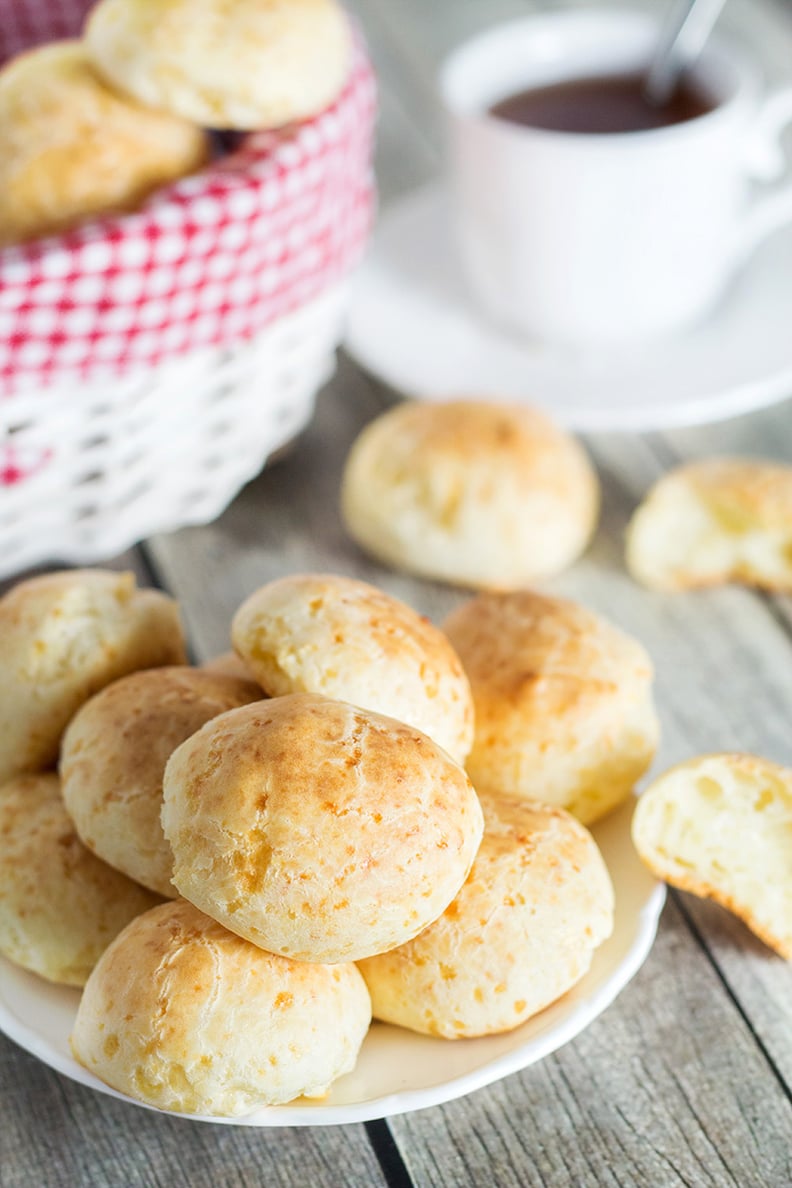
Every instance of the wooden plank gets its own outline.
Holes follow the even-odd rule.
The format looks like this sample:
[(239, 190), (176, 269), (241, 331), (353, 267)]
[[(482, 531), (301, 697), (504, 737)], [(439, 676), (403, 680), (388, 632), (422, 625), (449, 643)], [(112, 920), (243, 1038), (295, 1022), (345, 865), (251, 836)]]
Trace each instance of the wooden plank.
[[(792, 766), (789, 714), (792, 703), (792, 645), (789, 620), (768, 610), (769, 599), (738, 587), (671, 595), (655, 594), (635, 585), (623, 566), (623, 539), (628, 519), (650, 482), (679, 457), (739, 449), (742, 440), (753, 451), (758, 442), (772, 440), (789, 450), (789, 436), (781, 433), (784, 412), (776, 409), (738, 423), (652, 438), (598, 437), (589, 441), (604, 481), (605, 496), (601, 528), (588, 556), (552, 586), (561, 593), (578, 598), (606, 614), (643, 641), (655, 661), (662, 726), (662, 744), (652, 772), (658, 773), (673, 763), (706, 751), (739, 749), (753, 752)], [(792, 968), (760, 944), (736, 918), (716, 906), (685, 895), (684, 908), (718, 970), (787, 1085), (792, 1086)]]
[(362, 1126), (301, 1130), (290, 1128), (268, 1130), (191, 1122), (131, 1106), (66, 1080), (0, 1036), (0, 1099), (2, 1106), (0, 1185), (4, 1188), (171, 1188), (182, 1185), (191, 1188), (295, 1188), (299, 1185), (333, 1188), (383, 1187), (386, 1183)]
[[(789, 735), (789, 708), (792, 703), (792, 598), (771, 598), (736, 588), (666, 596), (635, 590), (634, 603), (657, 611), (634, 626), (658, 660), (661, 705), (672, 708), (664, 723), (664, 744), (655, 770), (688, 755), (715, 749), (745, 749), (792, 766), (792, 742)], [(786, 1083), (792, 1086), (792, 969), (769, 953), (734, 917), (714, 905), (685, 896), (685, 909), (722, 975)], [(788, 403), (757, 414), (716, 425), (662, 434), (627, 451), (617, 442), (609, 442), (609, 463), (630, 493), (623, 514), (612, 510), (609, 540), (621, 538), (631, 502), (637, 503), (650, 481), (679, 460), (718, 454), (744, 454), (789, 462), (792, 458)], [(619, 583), (616, 605), (623, 608), (628, 597), (625, 577)], [(673, 639), (665, 626), (671, 614), (675, 622)], [(617, 549), (613, 552), (614, 569), (621, 563)], [(686, 684), (683, 699), (679, 697), (680, 678)]]
[(792, 1106), (780, 1085), (771, 1078), (749, 1028), (722, 991), (721, 984), (672, 904), (666, 911), (656, 946), (645, 966), (612, 1008), (572, 1043), (538, 1065), (469, 1097), (434, 1110), (390, 1120), (414, 1181), (427, 1186), (496, 1184), (501, 1188), (555, 1188), (559, 1185), (666, 1186), (761, 1188), (792, 1183), (792, 1155), (785, 1139), (792, 1125)]

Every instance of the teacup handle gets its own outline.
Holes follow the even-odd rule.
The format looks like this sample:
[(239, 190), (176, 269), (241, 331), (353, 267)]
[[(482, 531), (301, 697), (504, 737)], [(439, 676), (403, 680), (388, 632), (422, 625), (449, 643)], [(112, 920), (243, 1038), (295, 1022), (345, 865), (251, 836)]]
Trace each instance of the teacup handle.
[(792, 168), (783, 151), (781, 137), (784, 127), (792, 121), (792, 88), (785, 88), (770, 95), (764, 102), (753, 128), (748, 168), (750, 174), (764, 184), (784, 176), (784, 181), (769, 187), (769, 193), (757, 198), (749, 209), (740, 245), (741, 255), (747, 255), (766, 237), (792, 220)]

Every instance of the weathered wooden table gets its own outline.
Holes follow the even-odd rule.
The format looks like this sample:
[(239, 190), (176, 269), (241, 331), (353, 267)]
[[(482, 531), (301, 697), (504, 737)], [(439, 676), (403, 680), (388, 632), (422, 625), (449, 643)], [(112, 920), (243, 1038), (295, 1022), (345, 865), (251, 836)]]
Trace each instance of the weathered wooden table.
[[(146, 1112), (72, 1084), (0, 1037), (0, 1185), (4, 1188), (181, 1188), (227, 1188), (267, 1184), (295, 1188), (347, 1185), (546, 1186), (632, 1185), (653, 1188), (675, 1185), (786, 1188), (792, 1184), (792, 968), (771, 954), (728, 914), (712, 905), (672, 892), (649, 960), (614, 1005), (577, 1039), (538, 1065), (446, 1106), (363, 1125), (311, 1130), (258, 1130), (197, 1124)], [(714, 452), (742, 452), (792, 460), (792, 406), (788, 405), (706, 429), (640, 436), (601, 436), (588, 441), (601, 473), (605, 497), (601, 528), (586, 558), (549, 588), (601, 610), (644, 641), (654, 656), (664, 736), (656, 770), (687, 755), (740, 747), (792, 764), (792, 601), (733, 588), (687, 596), (660, 597), (637, 589), (624, 572), (621, 540), (628, 515), (649, 482), (676, 461)], [(439, 620), (462, 595), (385, 571), (365, 561), (345, 537), (336, 511), (340, 468), (352, 437), (389, 397), (344, 359), (320, 400), (316, 421), (288, 456), (253, 482), (215, 524), (153, 540), (115, 564), (133, 565), (144, 579), (169, 589), (182, 601), (196, 659), (226, 650), (230, 615), (246, 593), (277, 575), (306, 569), (344, 572), (372, 580)], [(483, 25), (530, 10), (527, 0), (358, 0), (356, 6), (380, 70), (382, 114), (377, 167), (384, 201), (420, 183), (437, 170), (438, 121), (430, 82), (437, 61), (450, 46)], [(736, 1), (726, 17), (776, 72), (792, 73), (792, 9), (763, 0)]]

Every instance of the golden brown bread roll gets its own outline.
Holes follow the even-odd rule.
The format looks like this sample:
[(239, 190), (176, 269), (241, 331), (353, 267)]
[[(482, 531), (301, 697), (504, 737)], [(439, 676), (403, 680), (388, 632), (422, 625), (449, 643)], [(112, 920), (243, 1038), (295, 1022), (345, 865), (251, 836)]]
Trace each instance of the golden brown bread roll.
[(483, 795), (485, 829), (480, 849), (464, 886), (440, 918), (407, 944), (358, 964), (369, 988), (375, 1018), (420, 1032), (451, 1038), (479, 1036), (513, 1029), (565, 993), (588, 971), (595, 948), (610, 935), (613, 923), (613, 893), (609, 875), (595, 843), (588, 831), (564, 810), (543, 805)]
[(113, 1088), (161, 1109), (213, 1116), (238, 1116), (303, 1095), (322, 1096), (336, 1078), (351, 1070), (370, 1023), (370, 1002), (363, 980), (354, 965), (308, 965), (270, 954), (231, 933), (181, 899), (148, 912), (126, 928), (101, 959), (85, 988), (70, 1040), (75, 1058)]
[(586, 824), (595, 821), (627, 797), (652, 760), (658, 740), (658, 724), (651, 693), (653, 671), (651, 661), (640, 644), (588, 610), (572, 602), (523, 591), (506, 594), (482, 594), (462, 605), (445, 623), (445, 629), (468, 673), (474, 698), (476, 733), (467, 768), (476, 789), (518, 796), (564, 807)]
[(233, 129), (271, 128), (311, 116), (328, 106), (341, 90), (349, 69), (351, 41), (348, 23), (336, 0), (208, 0), (100, 0), (89, 16), (84, 35), (93, 61), (109, 83), (149, 106), (179, 115), (207, 127)]
[(0, 787), (0, 952), (15, 963), (55, 983), (82, 986), (105, 948), (131, 920), (157, 903), (157, 898), (91, 854), (80, 841), (62, 803), (57, 775), (49, 773), (21, 776)]
[(594, 529), (600, 505), (597, 477), (581, 446), (538, 411), (524, 406), (458, 400), (436, 404), (412, 402), (398, 405), (370, 423), (355, 441), (346, 463), (342, 485), (342, 511), (348, 531), (361, 547), (385, 563), (410, 572), (464, 586), (494, 589), (515, 589), (564, 569), (583, 551)]
[(682, 590), (731, 581), (742, 582), (777, 591), (792, 590), (792, 466), (741, 458), (712, 458), (678, 467), (658, 481), (633, 516), (627, 532), (627, 564), (633, 576), (644, 585), (661, 590)]
[(230, 711), (207, 724), (174, 752), (166, 767), (162, 825), (174, 854), (173, 883), (184, 896), (222, 924), (264, 948), (299, 960), (329, 962), (353, 960), (392, 948), (416, 935), (443, 911), (465, 880), (481, 838), (482, 820), (479, 803), (465, 772), (427, 737), (395, 720), (319, 696), (298, 693)]
[(171, 881), (173, 857), (161, 829), (162, 783), (166, 761), (177, 747), (217, 714), (262, 698), (261, 688), (251, 682), (186, 667), (165, 667), (132, 674), (113, 683), (83, 705), (71, 722), (63, 738), (60, 767), (65, 805), (84, 844), (101, 859), (163, 896), (176, 897)]
[(700, 756), (672, 768), (652, 783), (641, 796), (633, 816), (632, 836), (639, 855), (657, 877), (696, 895), (713, 899), (739, 916), (762, 940), (788, 961), (792, 961), (792, 770), (751, 755), (726, 753)]
[(76, 570), (53, 573), (23, 581), (0, 598), (0, 669), (3, 678), (0, 688), (0, 783), (20, 772), (41, 770), (55, 765), (62, 733), (72, 716), (88, 698), (115, 679), (138, 669), (185, 662), (184, 641), (176, 602), (156, 590), (137, 590), (133, 574), (96, 570)]
[(263, 688), (272, 696), (309, 691), (352, 703), (403, 721), (430, 736), (461, 763), (469, 752), (473, 735), (473, 709), (469, 683), (461, 664), (446, 637), (430, 621), (399, 600), (366, 583), (336, 575), (292, 575), (269, 583), (251, 595), (239, 609), (232, 622), (232, 638), (235, 648)]
[(135, 209), (153, 190), (199, 168), (208, 158), (209, 142), (203, 131), (180, 119), (142, 108), (110, 89), (95, 73), (80, 42), (70, 41), (41, 46), (18, 57), (0, 69), (0, 245), (63, 230), (88, 217)]

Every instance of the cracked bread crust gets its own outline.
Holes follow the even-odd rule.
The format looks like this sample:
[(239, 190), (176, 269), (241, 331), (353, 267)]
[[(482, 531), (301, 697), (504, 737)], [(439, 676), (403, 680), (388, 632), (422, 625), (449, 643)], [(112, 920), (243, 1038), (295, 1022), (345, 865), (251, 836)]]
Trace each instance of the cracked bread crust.
[(441, 917), (410, 942), (394, 950), (361, 962), (359, 966), (370, 990), (375, 1018), (425, 1033), (451, 1039), (510, 1031), (565, 993), (588, 971), (595, 948), (610, 935), (613, 923), (613, 892), (608, 872), (592, 837), (582, 825), (562, 809), (482, 794), (485, 828), (481, 847), (465, 884)]
[(304, 574), (281, 578), (254, 592), (236, 612), (231, 629), (234, 647), (264, 689), (272, 696), (303, 692), (317, 693), (352, 703), (407, 723), (433, 738), (461, 764), (470, 750), (473, 736), (473, 707), (469, 683), (460, 661), (444, 633), (406, 604), (369, 584), (338, 575)]
[(303, 961), (333, 962), (354, 960), (391, 948), (417, 934), (443, 911), (464, 882), (481, 839), (482, 819), (479, 802), (465, 772), (425, 735), (392, 719), (320, 696), (298, 693), (230, 711), (209, 723), (175, 751), (166, 768), (162, 823), (175, 857), (173, 881), (181, 894), (226, 926), (264, 948)]
[(238, 1116), (301, 1096), (323, 1096), (337, 1077), (351, 1070), (370, 1023), (370, 1001), (364, 982), (354, 965), (307, 965), (267, 953), (225, 929), (182, 899), (147, 912), (134, 921), (107, 950), (85, 987), (71, 1038), (74, 1058), (112, 1087), (157, 1108), (190, 1114)]
[(474, 743), (466, 767), (477, 790), (522, 797), (564, 807), (585, 824), (592, 823), (623, 801), (652, 762), (660, 731), (652, 697), (653, 666), (642, 644), (577, 603), (526, 591), (479, 595), (453, 612), (443, 625), (468, 674), (473, 694), (476, 726)]

